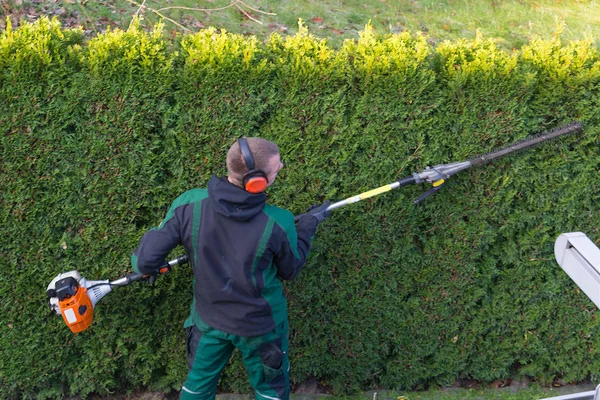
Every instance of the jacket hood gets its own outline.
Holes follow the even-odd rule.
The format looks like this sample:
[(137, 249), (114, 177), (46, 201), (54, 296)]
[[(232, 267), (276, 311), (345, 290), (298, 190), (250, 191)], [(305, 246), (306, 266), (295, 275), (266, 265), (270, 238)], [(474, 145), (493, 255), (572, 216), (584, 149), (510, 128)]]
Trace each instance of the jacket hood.
[(242, 221), (252, 218), (261, 212), (265, 205), (266, 201), (266, 193), (252, 194), (229, 182), (226, 177), (219, 178), (213, 175), (208, 184), (208, 191), (210, 200), (218, 213), (229, 218)]

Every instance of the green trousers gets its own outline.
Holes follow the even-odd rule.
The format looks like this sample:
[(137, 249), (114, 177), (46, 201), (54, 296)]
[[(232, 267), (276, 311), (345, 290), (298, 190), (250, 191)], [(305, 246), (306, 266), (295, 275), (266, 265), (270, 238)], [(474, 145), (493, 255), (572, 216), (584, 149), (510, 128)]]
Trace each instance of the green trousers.
[(195, 325), (187, 328), (187, 348), (189, 373), (180, 393), (180, 400), (195, 400), (214, 399), (216, 395), (218, 380), (234, 349), (239, 349), (257, 400), (289, 400), (289, 392), (288, 324), (286, 320), (272, 331), (260, 336), (244, 337), (233, 335), (205, 326), (199, 328)]

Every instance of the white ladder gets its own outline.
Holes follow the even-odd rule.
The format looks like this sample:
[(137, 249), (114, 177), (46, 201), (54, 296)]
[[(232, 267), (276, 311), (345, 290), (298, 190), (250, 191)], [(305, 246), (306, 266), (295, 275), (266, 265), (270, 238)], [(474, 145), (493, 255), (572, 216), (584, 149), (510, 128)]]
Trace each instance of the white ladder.
[(595, 390), (591, 391), (573, 394), (560, 396), (556, 397), (541, 399), (542, 400), (600, 400), (600, 385), (598, 385)]

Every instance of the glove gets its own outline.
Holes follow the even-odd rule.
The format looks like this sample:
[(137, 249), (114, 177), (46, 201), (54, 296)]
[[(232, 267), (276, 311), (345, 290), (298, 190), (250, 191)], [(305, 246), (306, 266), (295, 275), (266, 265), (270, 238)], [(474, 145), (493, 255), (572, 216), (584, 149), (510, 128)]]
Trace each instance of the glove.
[(327, 211), (327, 209), (331, 203), (328, 199), (323, 204), (319, 205), (320, 204), (314, 204), (308, 207), (306, 212), (303, 216), (311, 216), (316, 218), (318, 224), (322, 223), (331, 213), (331, 211)]

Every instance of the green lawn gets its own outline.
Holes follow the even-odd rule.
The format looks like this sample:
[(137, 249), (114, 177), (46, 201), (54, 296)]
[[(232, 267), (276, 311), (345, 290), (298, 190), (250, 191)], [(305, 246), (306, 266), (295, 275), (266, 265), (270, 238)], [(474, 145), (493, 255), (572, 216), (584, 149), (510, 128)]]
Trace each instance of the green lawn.
[(160, 19), (159, 14), (166, 18), (167, 29), (174, 34), (194, 31), (211, 25), (235, 33), (254, 35), (264, 39), (272, 32), (291, 34), (296, 33), (300, 17), (313, 35), (326, 39), (334, 47), (339, 47), (344, 39), (354, 39), (369, 20), (379, 33), (394, 33), (406, 30), (425, 33), (433, 44), (449, 39), (474, 37), (477, 29), (486, 37), (496, 38), (500, 46), (506, 49), (519, 48), (536, 34), (547, 39), (561, 29), (564, 40), (579, 40), (587, 36), (600, 37), (600, 1), (574, 0), (555, 1), (499, 0), (303, 0), (290, 1), (272, 0), (101, 0), (30, 1), (19, 0), (3, 6), (12, 19), (34, 19), (38, 14), (55, 15), (70, 26), (81, 24), (91, 35), (104, 30), (106, 26), (127, 28), (133, 14), (143, 15), (145, 26), (150, 27)]

